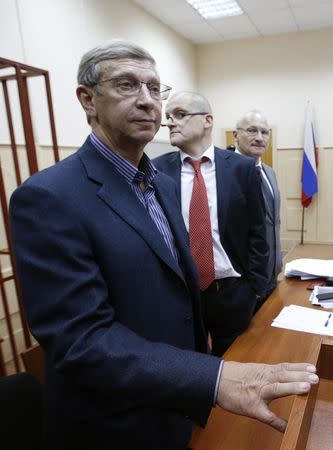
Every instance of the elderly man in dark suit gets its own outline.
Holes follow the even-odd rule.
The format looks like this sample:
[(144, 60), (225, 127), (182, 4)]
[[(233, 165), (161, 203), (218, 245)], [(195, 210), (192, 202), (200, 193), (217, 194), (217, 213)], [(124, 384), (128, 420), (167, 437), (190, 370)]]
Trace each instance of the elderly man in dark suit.
[(261, 158), (267, 150), (270, 136), (270, 128), (267, 120), (263, 113), (256, 110), (252, 110), (243, 115), (237, 123), (234, 133), (234, 137), (237, 147), (236, 152), (254, 159), (260, 171), (262, 179), (262, 190), (265, 202), (265, 224), (266, 236), (269, 247), (269, 258), (267, 267), (268, 275), (268, 281), (266, 293), (259, 301), (257, 307), (260, 307), (264, 300), (270, 295), (277, 285), (277, 278), (282, 269), (282, 259), (280, 239), (280, 196), (276, 176), (274, 170), (269, 166), (261, 162)]
[(84, 55), (79, 66), (77, 95), (93, 131), (76, 153), (52, 167), (33, 176), (16, 190), (11, 200), (11, 225), (18, 272), (27, 314), (32, 332), (44, 349), (46, 357), (47, 448), (51, 449), (110, 450), (176, 450), (186, 448), (194, 422), (204, 425), (212, 407), (219, 405), (237, 413), (248, 414), (284, 431), (286, 423), (267, 408), (267, 404), (275, 397), (309, 391), (311, 383), (316, 383), (315, 367), (306, 364), (276, 365), (253, 365), (225, 362), (206, 353), (207, 345), (202, 323), (196, 275), (188, 247), (186, 232), (176, 199), (176, 187), (168, 177), (156, 172), (144, 150), (145, 145), (152, 140), (160, 125), (162, 100), (166, 98), (170, 88), (160, 83), (154, 60), (148, 52), (134, 44), (117, 40), (91, 50)]
[[(181, 92), (172, 96), (166, 106), (166, 116), (172, 145), (178, 147), (180, 151), (169, 153), (154, 160), (156, 167), (174, 179), (177, 183), (183, 217), (189, 233), (192, 254), (196, 262), (201, 282), (204, 322), (211, 336), (213, 354), (221, 356), (236, 337), (246, 329), (253, 315), (257, 302), (266, 292), (267, 278), (266, 269), (268, 258), (268, 250), (265, 237), (263, 200), (260, 187), (261, 181), (253, 160), (213, 146), (212, 140), (213, 116), (210, 105), (206, 98), (197, 93)], [(196, 215), (204, 210), (204, 205), (195, 203), (198, 175), (202, 181), (208, 215), (196, 219)], [(209, 266), (202, 256), (211, 254), (211, 272), (208, 276)], [(194, 161), (200, 163), (200, 173), (192, 166)], [(210, 239), (204, 247), (204, 238), (206, 232), (210, 235)], [(201, 223), (202, 229), (196, 234), (197, 221)], [(206, 283), (204, 279), (210, 276)]]

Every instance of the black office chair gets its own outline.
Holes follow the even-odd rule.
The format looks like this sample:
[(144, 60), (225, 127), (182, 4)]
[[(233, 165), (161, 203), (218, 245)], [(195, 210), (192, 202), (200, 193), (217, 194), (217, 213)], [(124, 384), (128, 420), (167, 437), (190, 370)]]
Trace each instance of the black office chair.
[(0, 446), (2, 449), (15, 450), (42, 450), (43, 424), (43, 399), (42, 386), (38, 380), (34, 375), (26, 373), (22, 373), (8, 376), (0, 377)]

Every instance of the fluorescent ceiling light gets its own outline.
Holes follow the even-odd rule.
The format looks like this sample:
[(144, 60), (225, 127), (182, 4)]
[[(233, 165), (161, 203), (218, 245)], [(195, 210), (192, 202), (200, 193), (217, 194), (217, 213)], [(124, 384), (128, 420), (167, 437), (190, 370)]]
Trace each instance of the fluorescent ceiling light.
[(216, 19), (224, 17), (239, 15), (243, 14), (243, 11), (237, 3), (236, 1), (232, 0), (186, 0), (192, 7), (198, 11), (198, 13), (206, 19)]

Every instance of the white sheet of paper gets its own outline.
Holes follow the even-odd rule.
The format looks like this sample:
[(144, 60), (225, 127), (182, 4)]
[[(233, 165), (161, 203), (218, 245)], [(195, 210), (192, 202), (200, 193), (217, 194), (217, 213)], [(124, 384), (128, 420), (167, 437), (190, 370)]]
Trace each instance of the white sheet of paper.
[(273, 320), (272, 325), (274, 327), (284, 328), (297, 331), (300, 331), (329, 336), (333, 336), (333, 313), (325, 311), (308, 308), (296, 305), (289, 305), (291, 306), (284, 307), (278, 316)]

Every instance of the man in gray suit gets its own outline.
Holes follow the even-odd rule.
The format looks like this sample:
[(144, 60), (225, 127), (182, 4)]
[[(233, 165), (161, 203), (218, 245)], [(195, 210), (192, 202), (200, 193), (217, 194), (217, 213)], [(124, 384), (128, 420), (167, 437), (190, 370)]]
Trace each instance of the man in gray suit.
[(257, 166), (260, 168), (262, 179), (262, 190), (265, 202), (266, 210), (265, 222), (266, 228), (266, 235), (269, 246), (268, 277), (268, 283), (265, 296), (257, 306), (258, 309), (264, 300), (270, 295), (277, 285), (277, 277), (282, 268), (282, 260), (280, 240), (280, 196), (275, 173), (271, 167), (261, 162), (262, 155), (267, 151), (270, 135), (270, 129), (267, 119), (260, 111), (252, 110), (243, 115), (237, 123), (234, 133), (235, 143), (237, 147), (235, 152), (255, 158)]

